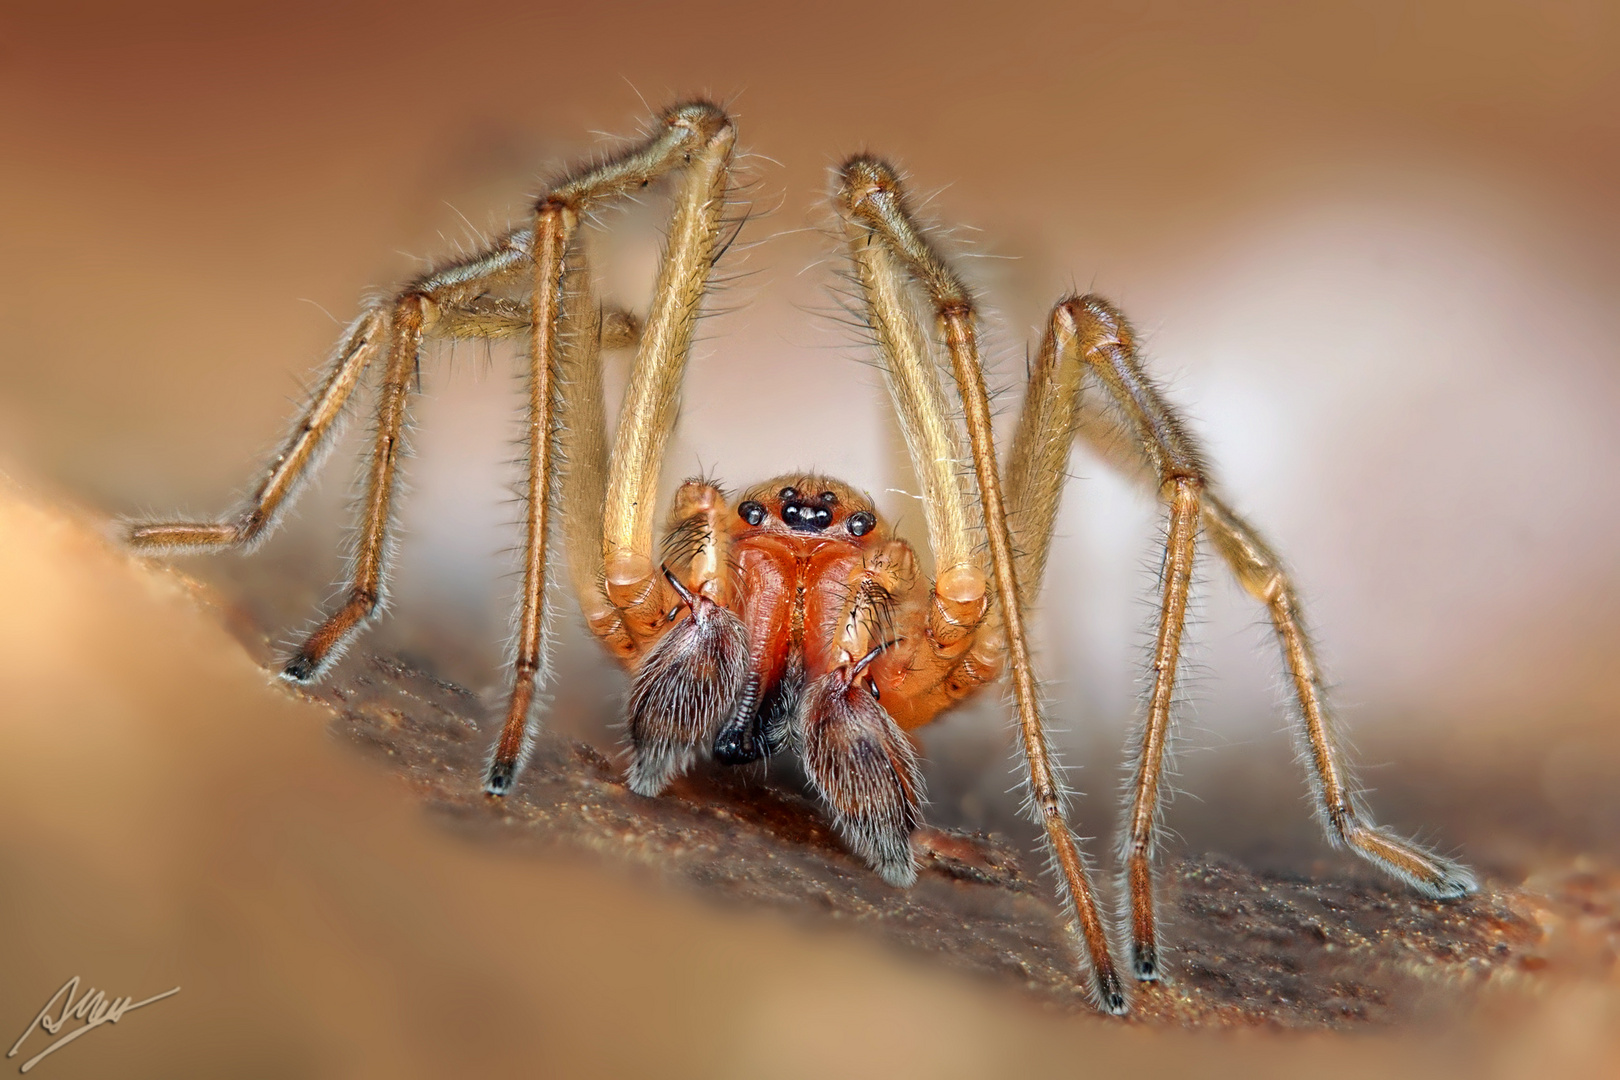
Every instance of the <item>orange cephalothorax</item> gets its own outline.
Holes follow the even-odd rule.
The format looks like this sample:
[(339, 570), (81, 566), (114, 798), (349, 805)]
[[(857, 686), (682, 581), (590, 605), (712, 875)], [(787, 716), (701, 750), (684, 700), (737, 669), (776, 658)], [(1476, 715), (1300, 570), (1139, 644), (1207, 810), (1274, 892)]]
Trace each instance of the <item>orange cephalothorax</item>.
[(806, 685), (836, 669), (860, 665), (851, 682), (881, 701), (885, 712), (904, 730), (923, 726), (1000, 672), (1002, 646), (998, 635), (986, 624), (990, 609), (984, 575), (971, 567), (945, 570), (931, 589), (918, 587), (917, 559), (909, 543), (892, 536), (868, 497), (843, 483), (815, 474), (792, 474), (757, 485), (732, 504), (708, 481), (686, 481), (676, 494), (662, 551), (665, 575), (650, 578), (640, 601), (623, 612), (640, 645), (619, 653), (632, 671), (647, 671), (652, 648), (665, 633), (676, 632), (690, 607), (683, 595), (705, 598), (737, 615), (748, 641), (749, 663), (734, 706), (720, 725), (711, 749), (719, 761), (735, 764), (756, 760), (784, 744)]
[[(785, 743), (804, 686), (840, 664), (850, 664), (891, 641), (892, 613), (904, 595), (861, 588), (871, 563), (897, 544), (911, 561), (909, 545), (889, 539), (887, 528), (865, 496), (844, 484), (821, 476), (782, 476), (748, 491), (735, 505), (725, 525), (730, 537), (730, 595), (749, 636), (751, 660), (736, 714), (722, 728), (713, 747), (716, 758), (732, 764), (753, 760)], [(852, 633), (849, 626), (852, 604), (858, 597), (866, 616)]]
[[(928, 604), (917, 602), (915, 557), (909, 543), (892, 537), (867, 496), (836, 480), (809, 474), (782, 476), (751, 489), (729, 507), (716, 486), (689, 480), (677, 493), (662, 554), (670, 605), (661, 613), (662, 631), (637, 665), (631, 697), (632, 787), (653, 793), (686, 767), (700, 746), (722, 763), (744, 764), (796, 743), (816, 786), (828, 794), (836, 824), (849, 842), (892, 880), (905, 881), (914, 873), (904, 841), (916, 819), (922, 791), (911, 743), (885, 705), (904, 703), (940, 680), (937, 665), (914, 666), (917, 642), (928, 638)], [(852, 801), (854, 791), (882, 798)]]

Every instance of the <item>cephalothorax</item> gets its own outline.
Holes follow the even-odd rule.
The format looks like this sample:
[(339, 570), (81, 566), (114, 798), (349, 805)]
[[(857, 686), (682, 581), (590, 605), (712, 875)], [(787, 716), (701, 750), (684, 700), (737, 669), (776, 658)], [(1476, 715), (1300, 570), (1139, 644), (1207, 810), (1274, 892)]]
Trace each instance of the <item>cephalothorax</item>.
[[(700, 755), (740, 764), (793, 746), (849, 848), (896, 886), (916, 878), (909, 838), (918, 822), (922, 783), (908, 730), (924, 725), (1008, 667), (1029, 783), (1028, 805), (1056, 867), (1100, 1008), (1122, 1014), (1128, 999), (1080, 850), (1065, 818), (1063, 784), (1046, 738), (1023, 612), (1041, 580), (1085, 381), (1098, 383), (1148, 464), (1169, 514), (1152, 681), (1121, 844), (1129, 901), (1129, 970), (1140, 981), (1161, 977), (1153, 875), (1164, 758), (1197, 538), (1205, 536), (1245, 589), (1266, 606), (1294, 692), (1311, 786), (1328, 837), (1432, 898), (1459, 897), (1477, 888), (1469, 871), (1372, 824), (1334, 738), (1317, 662), (1289, 576), (1259, 534), (1215, 495), (1197, 446), (1143, 370), (1125, 317), (1095, 295), (1060, 300), (1034, 362), (1014, 445), (998, 460), (979, 355), (974, 298), (913, 219), (894, 169), (875, 157), (855, 156), (840, 168), (835, 198), (861, 299), (920, 485), (936, 574), (924, 580), (910, 544), (892, 536), (868, 499), (845, 484), (813, 474), (782, 475), (730, 500), (710, 481), (690, 480), (677, 491), (662, 546), (654, 547), (653, 509), (692, 335), (713, 266), (735, 235), (727, 210), (736, 129), (721, 108), (699, 101), (667, 109), (644, 140), (567, 176), (538, 200), (532, 223), (497, 236), (475, 254), (440, 267), (366, 310), (344, 335), (308, 409), (244, 508), (219, 522), (134, 522), (129, 543), (141, 550), (217, 550), (252, 546), (266, 535), (314, 465), (366, 370), (383, 359), (372, 452), (349, 593), (283, 666), (286, 679), (315, 680), (382, 605), (397, 466), (415, 374), (427, 339), (514, 338), (528, 342), (525, 540), (511, 695), (484, 784), (491, 796), (511, 791), (536, 722), (535, 696), (544, 683), (548, 537), (554, 509), (562, 521), (570, 582), (590, 631), (631, 671), (629, 786), (654, 796)], [(676, 178), (665, 255), (645, 319), (605, 310), (595, 299), (585, 215), (665, 177)], [(638, 350), (611, 445), (604, 424), (600, 350), (633, 342)]]
[[(771, 480), (730, 503), (707, 481), (687, 481), (676, 494), (664, 548), (663, 579), (678, 597), (674, 618), (634, 672), (628, 721), (634, 752), (629, 783), (639, 794), (656, 795), (701, 747), (728, 765), (749, 762), (794, 742), (846, 841), (892, 883), (906, 886), (916, 878), (908, 838), (917, 820), (921, 786), (912, 747), (900, 729), (925, 723), (956, 698), (939, 694), (938, 660), (920, 648), (928, 641), (929, 596), (916, 588), (916, 560), (909, 543), (891, 537), (869, 500), (841, 482), (814, 475), (790, 475)], [(999, 655), (981, 659), (958, 679), (957, 697), (999, 671)], [(976, 623), (986, 608), (982, 577), (961, 615)]]

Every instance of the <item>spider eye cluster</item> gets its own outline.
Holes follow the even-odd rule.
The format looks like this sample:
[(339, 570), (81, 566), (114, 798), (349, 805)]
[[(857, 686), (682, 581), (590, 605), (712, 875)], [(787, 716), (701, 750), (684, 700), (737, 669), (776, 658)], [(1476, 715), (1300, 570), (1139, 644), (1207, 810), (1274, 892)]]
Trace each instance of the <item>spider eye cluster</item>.
[(736, 513), (749, 527), (760, 527), (775, 519), (794, 532), (821, 533), (833, 527), (835, 523), (843, 524), (848, 534), (855, 537), (864, 537), (877, 528), (877, 516), (869, 510), (855, 508), (861, 505), (858, 501), (849, 513), (839, 522), (840, 493), (836, 490), (800, 491), (796, 486), (784, 486), (765, 499), (747, 499), (737, 504)]

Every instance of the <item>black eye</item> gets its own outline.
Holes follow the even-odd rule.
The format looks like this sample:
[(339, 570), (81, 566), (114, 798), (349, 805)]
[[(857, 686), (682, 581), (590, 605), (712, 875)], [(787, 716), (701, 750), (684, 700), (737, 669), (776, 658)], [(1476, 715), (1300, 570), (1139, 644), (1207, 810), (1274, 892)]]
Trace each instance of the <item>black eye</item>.
[(874, 515), (864, 510), (851, 516), (848, 521), (848, 531), (857, 537), (866, 535), (875, 528), (876, 520)]
[(828, 506), (836, 505), (838, 501), (836, 494), (830, 491), (826, 491), (821, 493), (818, 497), (819, 501)]
[(785, 502), (797, 498), (797, 493), (796, 488), (791, 487), (784, 487), (778, 494), (780, 499)]
[(801, 509), (797, 504), (787, 504), (782, 508), (781, 515), (783, 522), (791, 526), (799, 523)]
[(739, 515), (751, 526), (757, 526), (762, 522), (765, 516), (765, 509), (760, 503), (750, 500), (740, 504), (738, 508)]

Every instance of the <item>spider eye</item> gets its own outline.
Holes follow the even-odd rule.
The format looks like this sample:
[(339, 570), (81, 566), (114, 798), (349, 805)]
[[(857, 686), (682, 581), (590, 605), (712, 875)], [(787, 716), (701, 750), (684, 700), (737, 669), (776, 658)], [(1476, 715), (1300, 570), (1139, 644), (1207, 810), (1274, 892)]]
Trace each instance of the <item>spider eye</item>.
[(876, 524), (875, 515), (865, 511), (860, 511), (850, 517), (848, 521), (848, 531), (858, 537), (863, 536), (872, 531)]
[(787, 503), (782, 507), (781, 516), (783, 522), (796, 531), (817, 532), (824, 530), (831, 524), (832, 512), (825, 507), (798, 503)]
[(739, 505), (738, 510), (740, 517), (751, 526), (756, 526), (760, 524), (766, 515), (764, 507), (759, 502), (748, 500)]
[(798, 493), (795, 488), (791, 487), (785, 487), (778, 492), (778, 497), (785, 502), (797, 498)]
[(824, 505), (831, 506), (836, 505), (838, 501), (836, 493), (829, 491), (821, 493), (818, 498)]

